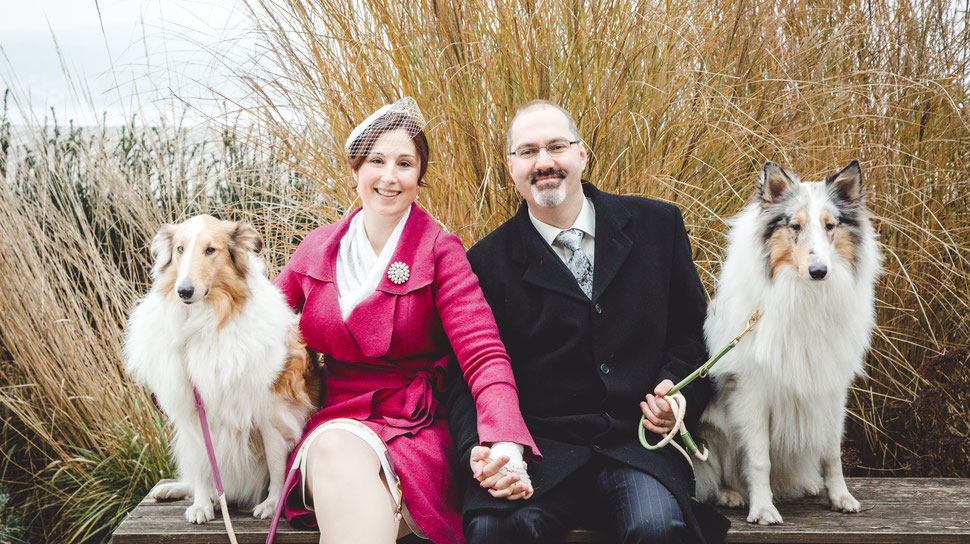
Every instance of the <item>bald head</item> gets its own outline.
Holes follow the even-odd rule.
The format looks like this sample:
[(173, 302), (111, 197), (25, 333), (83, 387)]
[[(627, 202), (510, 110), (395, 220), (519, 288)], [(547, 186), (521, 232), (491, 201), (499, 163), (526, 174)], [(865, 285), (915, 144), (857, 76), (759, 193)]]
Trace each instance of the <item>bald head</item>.
[(558, 111), (568, 120), (569, 129), (576, 139), (580, 139), (578, 129), (575, 121), (570, 113), (559, 105), (552, 101), (536, 99), (528, 102), (518, 108), (508, 128), (506, 152), (510, 154), (513, 150), (511, 149), (513, 136), (513, 130), (517, 121), (521, 115), (532, 110), (542, 108), (550, 108)]

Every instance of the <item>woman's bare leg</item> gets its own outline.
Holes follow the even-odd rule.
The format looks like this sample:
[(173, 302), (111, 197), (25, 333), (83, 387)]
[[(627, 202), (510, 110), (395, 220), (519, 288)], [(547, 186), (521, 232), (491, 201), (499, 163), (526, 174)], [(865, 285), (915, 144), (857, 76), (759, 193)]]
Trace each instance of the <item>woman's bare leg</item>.
[(399, 536), (399, 531), (408, 534), (406, 524), (397, 522), (394, 517), (396, 506), (384, 480), (379, 459), (371, 447), (361, 439), (350, 433), (340, 430), (330, 430), (315, 438), (309, 448), (306, 471), (308, 496), (312, 499), (314, 510), (321, 534), (320, 544), (342, 544), (346, 543), (385, 544), (394, 542)]

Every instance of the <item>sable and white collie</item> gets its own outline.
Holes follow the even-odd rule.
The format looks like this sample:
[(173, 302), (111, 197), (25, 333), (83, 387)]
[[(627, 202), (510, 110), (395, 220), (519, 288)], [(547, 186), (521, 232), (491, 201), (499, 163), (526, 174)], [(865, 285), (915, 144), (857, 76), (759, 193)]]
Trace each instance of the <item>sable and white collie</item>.
[(153, 287), (137, 304), (129, 319), (124, 351), (126, 371), (153, 392), (173, 428), (172, 450), (180, 480), (156, 486), (149, 495), (157, 499), (194, 498), (184, 515), (189, 522), (202, 523), (213, 519), (217, 496), (197, 413), (193, 386), (203, 401), (226, 498), (242, 507), (253, 507), (256, 518), (272, 517), (282, 490), (287, 455), (300, 438), (304, 426), (319, 399), (319, 377), (299, 333), (297, 318), (280, 292), (264, 275), (264, 264), (258, 254), (262, 247), (261, 237), (252, 226), (201, 215), (177, 225), (163, 225), (151, 244)]
[(747, 521), (765, 525), (783, 522), (772, 500), (818, 494), (823, 484), (833, 510), (858, 513), (861, 504), (847, 490), (841, 464), (841, 444), (848, 391), (853, 380), (864, 373), (864, 359), (875, 323), (874, 286), (881, 269), (881, 255), (865, 204), (860, 166), (855, 161), (823, 182), (802, 182), (770, 161), (765, 165), (755, 197), (731, 223), (726, 254), (716, 295), (709, 306), (704, 331), (710, 353), (719, 351), (743, 330), (750, 315), (760, 307), (761, 317), (750, 334), (710, 370), (717, 392), (701, 417), (698, 433), (710, 449), (709, 461), (696, 464), (697, 496), (701, 501), (732, 507), (750, 506)]

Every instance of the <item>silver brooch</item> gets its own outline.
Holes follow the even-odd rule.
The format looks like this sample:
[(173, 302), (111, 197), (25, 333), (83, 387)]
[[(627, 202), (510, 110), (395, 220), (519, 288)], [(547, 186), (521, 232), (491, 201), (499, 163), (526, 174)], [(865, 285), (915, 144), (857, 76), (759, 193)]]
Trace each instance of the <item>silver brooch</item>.
[(389, 266), (387, 274), (389, 279), (395, 284), (399, 285), (405, 283), (409, 278), (409, 267), (404, 263), (399, 261), (393, 263)]

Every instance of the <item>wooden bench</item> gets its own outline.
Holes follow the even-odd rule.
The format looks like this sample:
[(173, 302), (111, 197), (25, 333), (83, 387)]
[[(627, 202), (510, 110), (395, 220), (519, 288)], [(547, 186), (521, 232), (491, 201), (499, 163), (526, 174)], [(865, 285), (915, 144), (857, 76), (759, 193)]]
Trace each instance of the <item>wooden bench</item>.
[[(862, 513), (848, 515), (829, 511), (825, 499), (815, 498), (777, 504), (785, 522), (782, 526), (766, 527), (745, 523), (746, 510), (721, 510), (733, 523), (726, 542), (748, 543), (970, 543), (970, 479), (882, 478), (848, 478), (847, 483), (850, 490), (863, 506)], [(228, 543), (221, 517), (205, 525), (191, 525), (182, 517), (188, 501), (159, 502), (145, 498), (112, 535), (112, 544), (176, 543)], [(265, 520), (256, 520), (247, 512), (233, 512), (233, 523), (240, 543), (264, 543), (269, 523)], [(318, 532), (296, 530), (283, 520), (275, 542), (284, 543), (318, 543)], [(561, 541), (565, 543), (606, 543), (609, 539), (598, 533), (576, 529)]]

